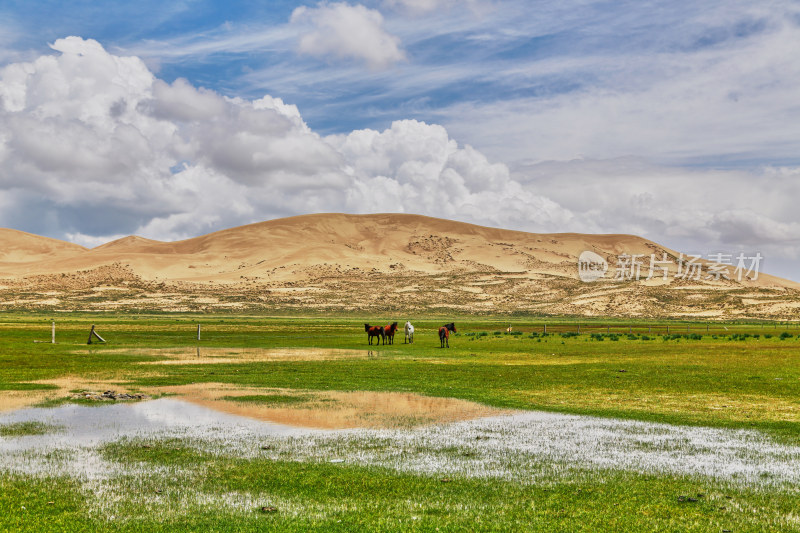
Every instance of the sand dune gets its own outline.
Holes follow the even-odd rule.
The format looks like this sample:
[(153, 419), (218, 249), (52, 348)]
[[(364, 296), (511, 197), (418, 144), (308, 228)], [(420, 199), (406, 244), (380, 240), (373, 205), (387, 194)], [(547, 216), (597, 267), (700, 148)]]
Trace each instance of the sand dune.
[[(171, 292), (193, 292), (209, 285), (224, 286), (241, 295), (244, 286), (270, 293), (292, 293), (291, 299), (316, 304), (308, 294), (325, 293), (325, 305), (347, 300), (354, 286), (372, 281), (395, 289), (407, 296), (421, 298), (420, 293), (455, 291), (463, 296), (459, 305), (470, 306), (469, 294), (476, 309), (503, 300), (513, 307), (515, 296), (511, 286), (527, 287), (545, 298), (564, 292), (568, 284), (573, 307), (583, 314), (601, 312), (611, 306), (613, 299), (627, 293), (662, 289), (738, 291), (743, 289), (796, 292), (800, 284), (763, 274), (757, 280), (680, 282), (672, 279), (621, 284), (605, 281), (595, 284), (580, 283), (577, 274), (577, 257), (583, 250), (592, 250), (613, 265), (622, 253), (676, 257), (678, 253), (651, 241), (631, 235), (539, 234), (493, 228), (416, 215), (398, 214), (355, 215), (341, 214), (317, 214), (284, 218), (233, 228), (186, 240), (166, 243), (132, 235), (89, 250), (76, 245), (11, 230), (0, 230), (0, 243), (5, 245), (0, 255), (0, 278), (33, 286), (67, 275), (82, 289), (98, 288), (94, 285), (169, 283)], [(492, 284), (506, 286), (502, 291), (493, 290)], [(364, 301), (359, 303), (368, 306), (375, 302)], [(445, 280), (447, 287), (436, 287)]]
[(84, 247), (71, 243), (27, 233), (12, 229), (0, 228), (0, 263), (26, 263), (77, 256), (88, 251)]

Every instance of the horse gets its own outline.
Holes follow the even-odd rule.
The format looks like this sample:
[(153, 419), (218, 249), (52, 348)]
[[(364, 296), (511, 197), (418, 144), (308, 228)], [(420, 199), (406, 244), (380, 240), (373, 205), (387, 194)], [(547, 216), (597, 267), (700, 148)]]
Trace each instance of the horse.
[(365, 330), (368, 334), (368, 344), (372, 346), (372, 337), (379, 337), (377, 344), (381, 344), (381, 340), (385, 341), (384, 336), (384, 328), (380, 326), (371, 326), (365, 323)]
[(393, 344), (394, 336), (398, 328), (398, 322), (393, 322), (392, 324), (388, 325), (383, 328), (385, 337), (389, 339), (389, 344)]
[(407, 321), (405, 325), (405, 343), (413, 343), (414, 335), (414, 328), (410, 321)]
[(441, 348), (445, 348), (445, 344), (449, 349), (449, 334), (452, 330), (453, 333), (457, 332), (454, 323), (449, 323), (439, 328), (438, 333), (439, 331), (439, 336), (440, 340)]

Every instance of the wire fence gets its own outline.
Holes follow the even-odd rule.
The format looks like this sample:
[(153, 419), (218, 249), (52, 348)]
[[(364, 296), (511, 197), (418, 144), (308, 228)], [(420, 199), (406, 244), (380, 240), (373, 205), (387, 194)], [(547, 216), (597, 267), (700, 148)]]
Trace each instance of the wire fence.
[[(274, 325), (266, 324), (260, 327), (251, 323), (244, 326), (232, 322), (227, 324), (198, 322), (194, 323), (188, 321), (175, 324), (116, 324), (108, 322), (97, 325), (83, 325), (72, 322), (62, 327), (56, 322), (41, 325), (41, 330), (28, 326), (37, 343), (51, 343), (57, 340), (70, 344), (90, 344), (106, 342), (145, 345), (149, 344), (192, 345), (196, 343), (219, 343), (242, 344), (266, 337), (272, 340), (309, 341), (324, 340), (329, 343), (332, 339), (351, 340), (364, 332), (355, 323), (352, 327), (337, 325), (337, 331), (320, 331), (320, 325), (298, 325), (293, 332), (274, 329)], [(800, 329), (800, 323), (762, 323), (758, 324), (709, 322), (679, 323), (635, 323), (627, 324), (620, 322), (604, 324), (598, 321), (591, 322), (545, 321), (527, 323), (519, 321), (508, 325), (480, 323), (472, 327), (461, 328), (458, 335), (484, 333), (522, 335), (613, 335), (652, 336), (667, 335), (724, 336), (741, 334), (779, 336), (788, 331), (794, 336)], [(415, 335), (437, 334), (438, 327), (427, 325), (416, 325)], [(401, 328), (396, 334), (395, 342), (404, 338), (404, 333)]]

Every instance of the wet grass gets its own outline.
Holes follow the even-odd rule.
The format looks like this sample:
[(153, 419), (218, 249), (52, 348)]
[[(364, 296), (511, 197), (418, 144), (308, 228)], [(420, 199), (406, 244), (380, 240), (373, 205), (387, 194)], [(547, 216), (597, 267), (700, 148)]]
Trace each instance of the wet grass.
[[(0, 476), (0, 528), (18, 531), (57, 531), (80, 522), (82, 531), (306, 531), (311, 529), (325, 531), (526, 531), (797, 531), (796, 494), (752, 491), (685, 477), (673, 477), (592, 471), (571, 480), (553, 479), (531, 484), (494, 480), (404, 474), (381, 468), (260, 458), (240, 459), (199, 452), (178, 440), (113, 443), (102, 449), (106, 459), (131, 467), (132, 471), (104, 487), (115, 498), (98, 513), (92, 499), (99, 497), (67, 480), (26, 481)], [(141, 466), (168, 468), (171, 474), (163, 477)]]
[(0, 437), (14, 437), (36, 435), (41, 435), (56, 432), (60, 429), (60, 426), (52, 424), (48, 424), (40, 422), (28, 421), (24, 422), (20, 422), (4, 424), (0, 424)]

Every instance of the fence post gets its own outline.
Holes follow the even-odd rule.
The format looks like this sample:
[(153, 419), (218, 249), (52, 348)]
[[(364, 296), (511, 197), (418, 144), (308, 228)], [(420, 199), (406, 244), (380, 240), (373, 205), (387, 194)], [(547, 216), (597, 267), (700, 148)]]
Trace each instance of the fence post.
[(547, 327), (546, 322), (543, 326), (543, 334), (547, 334)]
[(199, 323), (197, 326), (197, 340), (200, 341), (201, 339), (201, 326)]
[(107, 342), (95, 331), (95, 327), (94, 323), (91, 327), (87, 344), (92, 344), (92, 338), (93, 336), (97, 338), (100, 341), (104, 343)]
[(55, 322), (53, 319), (52, 323), (51, 336), (51, 343), (54, 344), (55, 344)]

